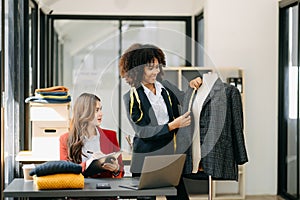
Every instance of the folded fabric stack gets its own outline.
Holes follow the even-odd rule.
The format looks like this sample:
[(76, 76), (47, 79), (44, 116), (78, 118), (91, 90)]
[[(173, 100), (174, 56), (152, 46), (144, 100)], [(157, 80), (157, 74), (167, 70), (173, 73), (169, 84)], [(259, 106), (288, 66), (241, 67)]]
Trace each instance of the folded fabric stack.
[(35, 186), (36, 184), (37, 189), (80, 189), (84, 188), (84, 177), (81, 173), (82, 169), (81, 165), (77, 164), (67, 161), (49, 161), (42, 164), (31, 170), (29, 174), (33, 176), (34, 182)]
[(54, 86), (52, 87), (36, 89), (35, 92), (35, 96), (33, 96), (26, 98), (25, 102), (28, 103), (28, 102), (47, 103), (66, 103), (71, 101), (71, 97), (68, 93), (69, 89), (63, 86)]

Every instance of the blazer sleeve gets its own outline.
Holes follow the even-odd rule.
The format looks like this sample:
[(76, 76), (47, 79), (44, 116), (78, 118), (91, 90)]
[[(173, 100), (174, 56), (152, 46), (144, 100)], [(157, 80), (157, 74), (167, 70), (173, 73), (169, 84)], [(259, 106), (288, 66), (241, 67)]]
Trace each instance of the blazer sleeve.
[(162, 82), (163, 86), (167, 88), (172, 91), (172, 92), (176, 97), (180, 104), (181, 105), (183, 105), (184, 98), (185, 96), (185, 92), (182, 91), (178, 89), (178, 87), (166, 80), (163, 80)]
[[(118, 163), (120, 167), (119, 170), (119, 174), (115, 176), (114, 174), (113, 178), (122, 178), (124, 175), (124, 165), (122, 159), (123, 161), (122, 157), (122, 153), (118, 158)], [(120, 151), (120, 148), (116, 135), (116, 132), (114, 132), (115, 134), (113, 134), (112, 142), (114, 145), (113, 144), (114, 148), (114, 152), (116, 152)]]
[(167, 138), (171, 136), (173, 136), (174, 132), (169, 130), (168, 124), (158, 125), (155, 126), (151, 125), (143, 125), (137, 124), (131, 121), (130, 122), (132, 126), (135, 131), (136, 135), (140, 138), (144, 139), (145, 140), (156, 140), (159, 138), (164, 139), (162, 138)]
[(237, 164), (241, 165), (247, 162), (248, 162), (248, 158), (246, 149), (245, 144), (243, 128), (243, 113), (241, 97), (239, 90), (235, 87), (231, 85), (231, 98), (232, 106), (231, 104), (232, 110), (232, 116), (233, 130), (234, 128), (233, 135), (233, 142), (235, 161), (236, 159)]
[(67, 145), (68, 133), (65, 133), (59, 137), (60, 151), (60, 160), (68, 160), (68, 150)]
[[(68, 150), (67, 143), (68, 137), (68, 133), (65, 133), (59, 137), (60, 151), (60, 160), (64, 160), (68, 161), (69, 160), (68, 157)], [(86, 167), (86, 162), (83, 162), (79, 164), (82, 166), (82, 171), (84, 171)]]
[[(103, 133), (104, 133), (108, 140), (104, 140), (106, 141), (105, 143), (101, 143), (101, 139), (100, 138), (100, 143), (102, 152), (107, 153), (117, 152), (120, 151), (120, 147), (117, 139), (117, 135), (115, 131), (110, 130), (106, 130), (102, 129)], [(108, 172), (110, 173), (112, 178), (122, 178), (124, 175), (124, 165), (122, 159), (122, 153), (118, 158), (118, 163), (120, 167), (119, 170), (119, 172), (116, 176), (114, 173)], [(102, 139), (104, 139), (103, 137)]]

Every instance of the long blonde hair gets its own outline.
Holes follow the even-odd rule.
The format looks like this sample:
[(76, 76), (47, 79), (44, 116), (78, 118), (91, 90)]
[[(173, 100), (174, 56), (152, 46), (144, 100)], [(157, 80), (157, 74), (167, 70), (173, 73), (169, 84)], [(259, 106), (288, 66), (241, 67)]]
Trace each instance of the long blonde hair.
[(83, 142), (85, 136), (88, 136), (88, 131), (87, 129), (90, 122), (94, 120), (95, 116), (95, 112), (97, 103), (101, 101), (100, 98), (93, 94), (86, 93), (82, 93), (76, 100), (73, 109), (73, 115), (71, 120), (70, 129), (67, 145), (68, 145), (68, 159), (73, 162), (76, 163), (81, 163), (82, 161), (82, 148), (84, 144)]

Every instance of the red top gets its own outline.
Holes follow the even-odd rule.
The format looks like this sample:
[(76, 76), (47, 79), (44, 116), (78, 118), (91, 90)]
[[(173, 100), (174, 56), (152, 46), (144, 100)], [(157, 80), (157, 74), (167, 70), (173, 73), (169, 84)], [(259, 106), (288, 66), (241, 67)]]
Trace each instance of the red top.
[[(118, 143), (115, 131), (103, 129), (99, 127), (97, 127), (100, 134), (100, 148), (103, 153), (106, 154), (114, 152), (120, 151), (119, 143)], [(68, 133), (65, 133), (60, 136), (59, 141), (60, 139), (60, 160), (68, 160), (68, 146), (67, 148)], [(122, 160), (122, 156), (121, 154), (118, 158), (118, 162), (120, 166), (120, 172), (116, 177), (112, 172), (108, 171), (103, 172), (98, 175), (94, 177), (101, 178), (122, 178), (124, 175), (124, 168)], [(84, 171), (86, 166), (86, 162), (79, 163), (82, 167), (83, 172)]]

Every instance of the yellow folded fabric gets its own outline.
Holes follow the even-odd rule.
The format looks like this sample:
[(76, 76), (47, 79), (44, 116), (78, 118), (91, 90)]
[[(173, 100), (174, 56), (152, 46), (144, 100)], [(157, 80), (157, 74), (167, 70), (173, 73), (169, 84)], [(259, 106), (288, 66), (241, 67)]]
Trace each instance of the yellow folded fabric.
[(63, 86), (52, 86), (54, 87), (43, 88), (35, 89), (35, 93), (40, 92), (68, 92), (68, 88)]
[(52, 174), (54, 175), (38, 176), (40, 177), (35, 176), (33, 177), (34, 179), (34, 183), (39, 190), (46, 189), (67, 189), (65, 188), (72, 189), (80, 189), (84, 188), (84, 176), (81, 174)]

